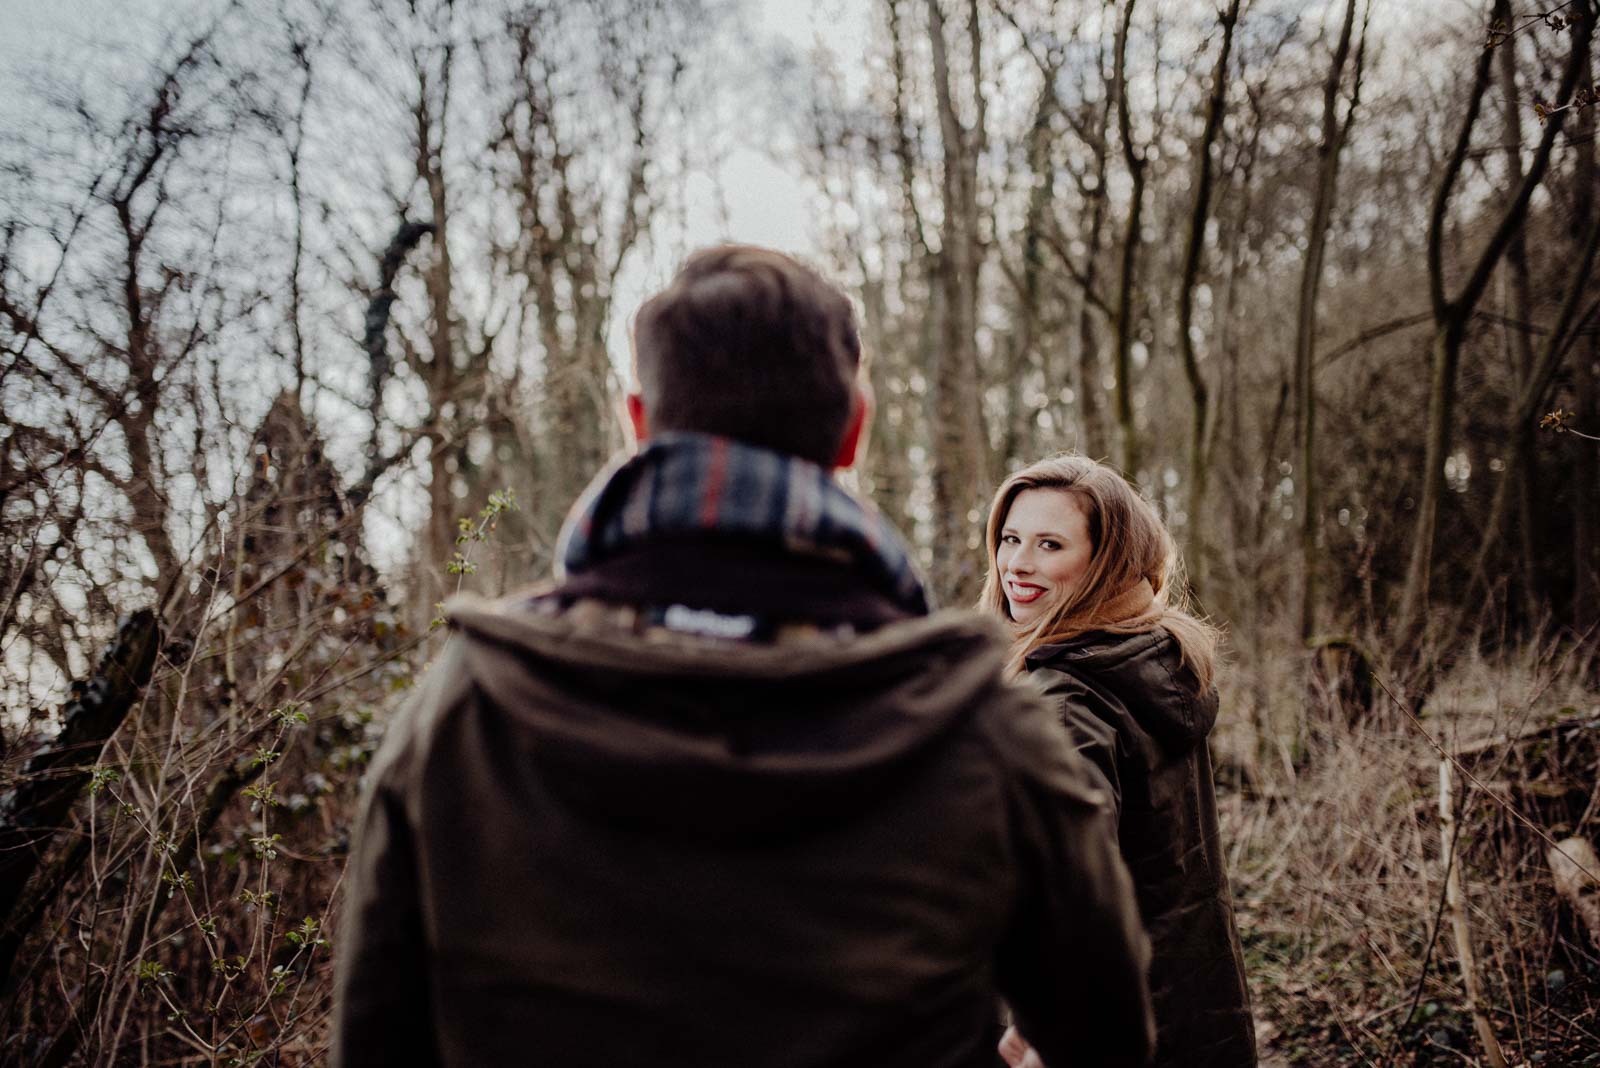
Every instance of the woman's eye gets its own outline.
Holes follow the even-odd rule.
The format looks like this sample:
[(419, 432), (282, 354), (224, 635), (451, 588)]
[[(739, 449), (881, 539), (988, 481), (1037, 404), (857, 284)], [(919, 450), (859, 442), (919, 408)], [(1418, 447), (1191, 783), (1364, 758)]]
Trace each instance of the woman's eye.
[(1018, 544), (1019, 540), (1016, 535), (1008, 534), (1003, 534), (1000, 540), (1002, 544)]
[(1049, 550), (1056, 550), (1061, 548), (1060, 543), (1049, 539), (1042, 539), (1039, 543), (1041, 548)]

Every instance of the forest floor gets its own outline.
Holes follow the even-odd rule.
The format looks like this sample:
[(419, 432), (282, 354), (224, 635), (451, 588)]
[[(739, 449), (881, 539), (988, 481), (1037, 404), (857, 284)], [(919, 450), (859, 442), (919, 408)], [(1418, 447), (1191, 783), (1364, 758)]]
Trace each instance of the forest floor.
[[(1529, 654), (1517, 663), (1469, 663), (1444, 678), (1414, 721), (1379, 689), (1371, 712), (1364, 717), (1333, 701), (1295, 696), (1290, 679), (1235, 678), (1224, 694), (1224, 718), (1216, 737), (1223, 830), (1265, 1066), (1276, 1067), (1487, 1064), (1467, 1000), (1449, 912), (1444, 903), (1444, 845), (1440, 817), (1440, 746), (1453, 755), (1451, 804), (1459, 822), (1455, 853), (1485, 1013), (1511, 1066), (1600, 1067), (1600, 950), (1555, 890), (1546, 856), (1551, 841), (1581, 833), (1593, 843), (1600, 818), (1600, 695), (1581, 681), (1593, 673), (1558, 656)], [(1295, 709), (1295, 715), (1256, 714), (1255, 708)]]

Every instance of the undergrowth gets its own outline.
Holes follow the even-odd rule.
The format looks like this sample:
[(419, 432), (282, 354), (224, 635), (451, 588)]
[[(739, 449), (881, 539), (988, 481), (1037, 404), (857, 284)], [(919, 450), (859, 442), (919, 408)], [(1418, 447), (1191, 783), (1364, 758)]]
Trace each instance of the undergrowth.
[(1590, 666), (1556, 643), (1547, 643), (1490, 660), (1471, 655), (1443, 674), (1416, 715), (1409, 715), (1380, 665), (1370, 708), (1337, 698), (1329, 685), (1305, 688), (1306, 664), (1287, 654), (1261, 665), (1236, 665), (1224, 682), (1224, 716), (1215, 739), (1224, 788), (1220, 805), (1265, 1065), (1460, 1065), (1488, 1063), (1475, 1033), (1443, 898), (1445, 872), (1439, 810), (1441, 747), (1455, 762), (1452, 801), (1459, 826), (1455, 850), (1486, 1013), (1510, 1065), (1600, 1066), (1600, 953), (1554, 888), (1546, 856), (1551, 841), (1579, 833), (1594, 841), (1600, 798), (1595, 772), (1600, 746), (1600, 698), (1589, 684)]

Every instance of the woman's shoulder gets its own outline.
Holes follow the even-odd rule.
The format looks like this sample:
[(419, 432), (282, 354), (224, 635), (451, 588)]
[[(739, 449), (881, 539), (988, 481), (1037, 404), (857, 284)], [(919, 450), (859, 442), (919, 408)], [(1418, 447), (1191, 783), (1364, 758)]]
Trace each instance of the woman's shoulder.
[(1164, 626), (1157, 625), (1149, 630), (1135, 633), (1118, 633), (1099, 630), (1088, 631), (1061, 642), (1043, 644), (1027, 655), (1029, 669), (1045, 668), (1076, 673), (1102, 674), (1115, 672), (1146, 661), (1171, 659), (1175, 662), (1181, 659), (1181, 651), (1175, 638)]
[(1026, 659), (1029, 671), (1041, 675), (1037, 682), (1060, 694), (1079, 687), (1103, 700), (1119, 703), (1146, 731), (1174, 743), (1199, 741), (1208, 734), (1217, 716), (1216, 690), (1202, 684), (1184, 663), (1180, 644), (1166, 628), (1160, 627), (1134, 634), (1091, 632), (1054, 645), (1042, 646)]

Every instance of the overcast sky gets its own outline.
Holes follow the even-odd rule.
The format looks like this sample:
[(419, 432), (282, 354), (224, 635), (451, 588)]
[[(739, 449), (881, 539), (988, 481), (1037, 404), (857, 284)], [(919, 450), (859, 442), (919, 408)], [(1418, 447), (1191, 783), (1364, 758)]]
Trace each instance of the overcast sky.
[[(628, 374), (627, 324), (640, 302), (668, 281), (684, 251), (727, 240), (767, 245), (804, 255), (815, 254), (821, 235), (813, 223), (824, 216), (819, 196), (785, 163), (787, 130), (752, 101), (731, 97), (712, 106), (729, 117), (729, 129), (720, 132), (713, 171), (691, 175), (673, 209), (657, 216), (653, 243), (639, 246), (625, 264), (614, 293), (608, 350), (622, 377)], [(221, 10), (221, 0), (0, 0), (0, 137), (19, 139), (22, 147), (51, 131), (41, 128), (37, 92), (41, 73), (56, 85), (82, 88), (93, 99), (95, 88), (146, 75), (145, 65), (172, 33), (186, 28), (185, 12)], [(734, 0), (752, 39), (719, 44), (711, 50), (724, 86), (736, 94), (764, 73), (761, 57), (769, 46), (786, 44), (803, 56), (822, 46), (832, 54), (849, 90), (860, 88), (873, 0)], [(369, 539), (383, 563), (402, 562), (419, 497), (401, 492), (368, 514)], [(272, 8), (264, 4), (249, 10), (258, 18)]]
[[(775, 157), (785, 146), (764, 140), (774, 132), (757, 128), (735, 142), (714, 173), (697, 176), (686, 189), (681, 232), (666, 232), (652, 256), (636, 258), (619, 281), (612, 344), (614, 358), (625, 345), (620, 329), (628, 314), (670, 275), (677, 252), (724, 240), (758, 243), (804, 254), (815, 251), (817, 235), (811, 221), (818, 216), (813, 193)], [(75, 66), (88, 77), (130, 44), (138, 52), (138, 36), (153, 32), (151, 13), (172, 9), (160, 0), (0, 0), (0, 120), (15, 130), (12, 108), (21, 102), (16, 83), (30, 66), (44, 64), (71, 78)], [(839, 57), (844, 70), (858, 69), (866, 46), (871, 8), (869, 0), (737, 0), (754, 35), (753, 45), (784, 41), (803, 53), (821, 45)]]
[[(802, 254), (815, 253), (819, 236), (812, 221), (819, 217), (817, 192), (800, 181), (780, 158), (786, 145), (762, 140), (777, 133), (769, 129), (751, 129), (724, 158), (717, 173), (692, 182), (686, 192), (686, 227), (680, 247), (693, 248), (726, 240), (765, 245)], [(844, 70), (860, 70), (868, 42), (871, 11), (870, 0), (740, 0), (758, 43), (786, 42), (803, 54), (821, 46), (833, 54)], [(633, 309), (671, 274), (676, 235), (662, 235), (665, 239), (648, 262), (636, 261), (619, 281), (611, 348), (614, 358), (625, 358), (626, 343), (620, 330)]]

